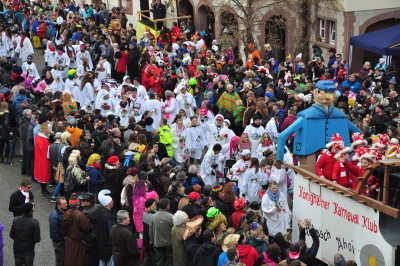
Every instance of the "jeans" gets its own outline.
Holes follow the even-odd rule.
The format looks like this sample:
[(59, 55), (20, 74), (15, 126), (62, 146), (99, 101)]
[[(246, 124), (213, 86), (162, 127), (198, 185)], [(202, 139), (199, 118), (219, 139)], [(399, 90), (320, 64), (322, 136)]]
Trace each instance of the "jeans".
[(55, 188), (54, 192), (52, 196), (53, 199), (54, 197), (54, 199), (58, 197), (58, 193), (59, 194), (61, 189), (62, 189), (64, 183), (58, 182), (57, 186)]
[(112, 255), (108, 262), (106, 261), (100, 260), (99, 265), (100, 266), (108, 266), (106, 265), (110, 266), (114, 266), (114, 263)]
[(34, 255), (28, 256), (22, 256), (14, 255), (15, 261), (15, 266), (33, 266), (34, 259)]
[(5, 158), (9, 157), (10, 151), (10, 144), (9, 140), (6, 140), (0, 139), (0, 157), (7, 157)]
[(64, 243), (63, 241), (59, 242), (54, 242), (53, 240), (53, 246), (55, 254), (55, 266), (61, 266), (63, 261), (64, 251)]
[(173, 265), (173, 253), (172, 246), (167, 246), (163, 247), (155, 247), (156, 258), (157, 266), (168, 266)]
[(16, 128), (12, 128), (13, 136), (14, 137), (10, 138), (10, 153), (9, 157), (12, 158), (15, 156), (15, 148), (18, 137), (18, 133), (19, 134), (17, 129)]

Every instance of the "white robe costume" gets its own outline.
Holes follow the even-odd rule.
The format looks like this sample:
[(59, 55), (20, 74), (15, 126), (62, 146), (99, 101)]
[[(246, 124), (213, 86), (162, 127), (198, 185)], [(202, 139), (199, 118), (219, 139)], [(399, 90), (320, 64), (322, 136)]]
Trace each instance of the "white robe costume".
[(223, 154), (226, 159), (229, 159), (229, 149), (230, 139), (234, 136), (235, 136), (230, 129), (223, 126), (219, 127), (215, 124), (204, 123), (205, 127), (204, 128), (209, 132), (208, 141), (208, 146), (209, 150), (211, 150), (215, 144), (219, 143), (222, 147), (221, 153)]
[(64, 46), (64, 51), (67, 55), (70, 60), (70, 62), (69, 67), (75, 69), (76, 69), (78, 65), (77, 66), (76, 59), (76, 52), (74, 48), (72, 47), (70, 47), (66, 46), (65, 48)]
[(79, 50), (76, 54), (76, 62), (78, 66), (83, 65), (83, 62), (85, 58), (88, 60), (88, 65), (90, 69), (88, 70), (92, 70), (93, 68), (93, 63), (89, 52), (85, 50), (84, 52), (80, 51)]
[(64, 84), (62, 74), (63, 76), (63, 71), (61, 70), (52, 69), (51, 72), (54, 79), (55, 86), (53, 88), (52, 86), (53, 92), (59, 91), (62, 92), (64, 89)]
[(148, 100), (149, 99), (145, 87), (139, 84), (138, 86), (133, 86), (137, 88), (137, 97), (141, 98), (143, 101), (144, 102)]
[[(266, 193), (262, 199), (261, 207), (263, 215), (267, 222), (267, 226), (269, 233), (269, 235), (274, 236), (280, 232), (285, 233), (289, 227), (289, 221), (291, 218), (291, 213), (289, 209), (286, 197), (283, 193), (278, 190), (279, 196), (278, 200), (276, 201), (271, 200)], [(277, 205), (280, 209), (279, 213), (276, 209)]]
[(191, 117), (194, 115), (194, 111), (193, 108), (197, 108), (196, 103), (194, 98), (190, 93), (186, 92), (184, 93), (186, 94), (180, 93), (176, 98), (176, 99), (179, 105), (179, 110), (181, 109), (185, 110), (186, 115), (187, 117)]
[(97, 72), (97, 78), (101, 83), (102, 79), (103, 79), (111, 77), (111, 67), (110, 63), (106, 60), (103, 60), (103, 62), (99, 62), (97, 65), (95, 72), (96, 74)]
[[(95, 106), (95, 109), (99, 109), (101, 111), (101, 115), (104, 117), (107, 117), (107, 114), (110, 112), (114, 113), (114, 112), (116, 105), (115, 101), (114, 100), (108, 93), (104, 93), (102, 98), (97, 102), (99, 106)], [(107, 95), (109, 95), (109, 98), (107, 99), (103, 98)]]
[(271, 171), (271, 173), (269, 177), (269, 181), (275, 181), (278, 185), (278, 190), (286, 196), (287, 196), (287, 174), (285, 170), (286, 169), (280, 168), (282, 169), (278, 169), (274, 166), (272, 166)]
[[(201, 164), (200, 170), (200, 174), (202, 177), (205, 184), (205, 185), (209, 185), (213, 186), (217, 185), (217, 175), (214, 170), (217, 170), (223, 173), (223, 165), (224, 157), (221, 153), (221, 152), (216, 155), (214, 155), (214, 151), (213, 150), (209, 150), (205, 155)], [(218, 165), (216, 169), (213, 169), (211, 165), (216, 164)], [(214, 176), (212, 173), (213, 171), (215, 174)]]
[(144, 104), (143, 100), (139, 97), (133, 97), (132, 95), (128, 98), (130, 99), (130, 103), (132, 106), (132, 108), (136, 108), (140, 110), (142, 105)]
[(46, 62), (48, 67), (54, 67), (54, 63), (57, 62), (56, 59), (57, 51), (55, 50), (56, 51), (51, 51), (48, 49), (46, 49), (45, 52), (45, 62)]
[(232, 181), (236, 181), (237, 183), (237, 185), (240, 190), (240, 194), (244, 194), (242, 193), (244, 182), (244, 178), (246, 171), (242, 172), (241, 170), (245, 168), (245, 167), (249, 168), (251, 163), (251, 160), (245, 161), (243, 159), (239, 159), (232, 167), (232, 172), (233, 170), (232, 177)]
[(34, 54), (34, 52), (32, 44), (29, 38), (26, 37), (23, 42), (23, 46), (22, 48), (20, 43), (17, 43), (17, 46), (15, 50), (16, 53), (19, 53), (19, 57), (23, 63), (24, 62), (27, 61), (27, 57), (30, 55)]
[(118, 103), (115, 108), (115, 112), (114, 110), (115, 115), (119, 117), (121, 126), (128, 127), (129, 123), (129, 116), (132, 116), (132, 109), (127, 103), (125, 107), (122, 107), (120, 103)]
[(35, 63), (31, 62), (31, 64), (28, 64), (28, 62), (24, 62), (21, 67), (24, 74), (25, 72), (28, 78), (29, 77), (34, 80), (40, 80), (40, 76), (39, 74), (36, 66)]
[(275, 147), (272, 143), (272, 142), (271, 140), (271, 145), (267, 146), (264, 146), (260, 143), (257, 148), (256, 157), (256, 159), (257, 157), (260, 163), (263, 158), (264, 160), (264, 157), (263, 152), (268, 149), (270, 149), (274, 154), (275, 152)]
[(206, 140), (203, 133), (202, 127), (203, 126), (199, 124), (199, 122), (197, 126), (192, 126), (190, 122), (187, 126), (187, 132), (186, 143), (187, 149), (189, 153), (189, 157), (198, 160), (201, 158), (204, 146), (206, 145)]
[(82, 109), (83, 99), (83, 92), (80, 88), (80, 81), (77, 79), (72, 79), (74, 80), (67, 79), (65, 83), (65, 90), (69, 90), (71, 92), (72, 98), (73, 98), (75, 102), (79, 103)]
[[(183, 124), (183, 126), (182, 130), (178, 130), (176, 126), (175, 126), (173, 130), (171, 127), (172, 140), (173, 140), (172, 144), (173, 148), (173, 158), (176, 162), (181, 163), (183, 162), (183, 154), (185, 153), (187, 142), (186, 143), (187, 135), (187, 131), (185, 126)], [(182, 139), (184, 140), (180, 141), (180, 137), (184, 138)]]
[(261, 124), (258, 128), (251, 125), (247, 125), (243, 133), (247, 133), (252, 145), (251, 146), (251, 157), (257, 157), (257, 149), (260, 142), (262, 136), (265, 131), (264, 127), (261, 126)]
[(154, 123), (153, 124), (153, 128), (158, 131), (159, 127), (159, 123), (161, 119), (162, 109), (163, 103), (155, 99), (150, 99), (143, 104), (140, 109), (140, 113), (143, 114), (145, 110), (146, 111), (150, 111), (150, 115), (153, 119)]
[[(0, 40), (0, 56), (4, 56), (6, 57), (8, 53), (9, 48), (8, 45), (7, 38), (5, 33), (4, 31), (1, 35)], [(18, 45), (19, 47), (19, 44)]]
[[(179, 112), (179, 106), (177, 101), (174, 97), (170, 97), (169, 99), (165, 101), (165, 109), (164, 107), (165, 115), (166, 120), (167, 118), (168, 125), (171, 125), (176, 116)], [(169, 118), (168, 119), (166, 114), (169, 114)]]
[(266, 174), (262, 168), (260, 167), (256, 174), (256, 168), (249, 168), (245, 173), (244, 177), (243, 188), (240, 193), (247, 195), (245, 197), (246, 201), (251, 203), (251, 202), (255, 201), (259, 203), (262, 201), (258, 192), (262, 187), (262, 185), (266, 185), (268, 182), (268, 178)]
[(94, 88), (90, 82), (87, 82), (83, 88), (83, 93), (82, 97), (83, 102), (81, 104), (81, 109), (88, 111), (93, 111), (94, 103)]
[(69, 70), (70, 60), (67, 54), (63, 52), (60, 56), (57, 52), (55, 60), (59, 63), (62, 74), (62, 78), (64, 79), (67, 78), (68, 70)]
[(15, 48), (13, 42), (13, 36), (9, 37), (6, 37), (7, 41), (8, 52), (7, 53), (7, 57), (13, 57), (14, 55), (14, 50)]

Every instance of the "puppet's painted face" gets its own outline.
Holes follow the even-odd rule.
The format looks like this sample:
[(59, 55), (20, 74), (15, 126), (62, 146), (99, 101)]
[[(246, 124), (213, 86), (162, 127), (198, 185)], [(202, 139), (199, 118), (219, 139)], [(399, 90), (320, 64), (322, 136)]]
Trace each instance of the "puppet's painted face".
[(321, 105), (325, 107), (327, 107), (332, 104), (333, 101), (336, 95), (335, 92), (330, 92), (321, 90), (317, 88), (313, 91), (315, 103)]

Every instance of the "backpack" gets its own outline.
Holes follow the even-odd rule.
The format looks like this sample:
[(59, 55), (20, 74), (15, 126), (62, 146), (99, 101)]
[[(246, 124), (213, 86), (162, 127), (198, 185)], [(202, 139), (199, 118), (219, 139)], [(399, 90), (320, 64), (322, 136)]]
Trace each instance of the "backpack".
[(72, 176), (71, 167), (69, 167), (65, 170), (64, 177), (64, 188), (66, 192), (72, 192), (74, 190), (75, 186), (76, 185)]
[(39, 36), (33, 36), (33, 45), (35, 49), (39, 49), (41, 46), (41, 44)]
[(86, 184), (87, 182), (87, 178), (86, 180), (87, 175), (86, 171), (84, 171), (77, 166), (74, 166), (72, 169), (71, 174), (74, 181), (78, 186), (82, 186)]

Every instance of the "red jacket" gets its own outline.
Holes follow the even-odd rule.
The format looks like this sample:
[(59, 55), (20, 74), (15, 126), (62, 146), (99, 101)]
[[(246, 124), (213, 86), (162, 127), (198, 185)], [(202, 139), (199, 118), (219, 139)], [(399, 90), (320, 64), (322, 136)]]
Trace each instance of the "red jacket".
[(162, 85), (164, 84), (164, 80), (162, 76), (162, 72), (161, 69), (157, 68), (155, 68), (153, 75), (150, 79), (149, 82), (149, 86), (154, 89), (155, 93), (160, 94), (162, 94)]
[[(367, 186), (362, 189), (362, 194), (370, 197), (370, 198), (377, 199), (377, 193), (376, 188), (377, 190), (380, 186), (379, 183), (379, 179), (373, 175), (370, 175), (367, 182)], [(358, 185), (359, 181), (357, 181), (357, 178), (362, 176), (365, 172), (365, 170), (363, 167), (359, 166), (358, 169), (358, 174), (356, 175), (351, 174), (352, 183), (351, 184), (351, 188), (354, 192), (355, 191)], [(367, 187), (370, 191), (369, 195), (367, 195), (366, 190), (367, 192)], [(370, 186), (375, 186), (375, 189), (373, 190), (369, 189), (372, 187)]]
[(237, 231), (239, 230), (240, 222), (241, 217), (246, 214), (246, 211), (242, 210), (237, 210), (239, 211), (235, 211), (231, 216), (231, 224), (233, 228)]
[(124, 51), (121, 52), (121, 56), (122, 57), (118, 58), (118, 65), (116, 71), (120, 73), (126, 73), (126, 69), (127, 63), (128, 52)]
[(359, 176), (359, 168), (356, 166), (347, 161), (343, 163), (343, 166), (341, 166), (340, 162), (336, 161), (333, 167), (332, 172), (332, 180), (337, 182), (337, 184), (338, 184), (345, 187), (351, 187), (351, 184), (353, 180), (351, 178), (351, 174), (355, 176)]
[(154, 67), (155, 66), (151, 64), (146, 66), (145, 66), (142, 71), (142, 85), (146, 88), (147, 92), (150, 88), (150, 85), (151, 71)]
[(258, 259), (259, 255), (255, 248), (254, 247), (250, 245), (245, 244), (243, 245), (238, 245), (237, 250), (238, 248), (239, 258), (240, 262), (246, 265), (254, 265), (255, 263)]
[(45, 137), (40, 133), (36, 136), (35, 140), (35, 144), (34, 153), (35, 151), (34, 160), (34, 175), (40, 184), (41, 183), (46, 183), (50, 180), (51, 174), (51, 166), (50, 161), (47, 157), (48, 150), (50, 143), (49, 144), (49, 139)]
[(282, 124), (281, 127), (281, 131), (282, 131), (292, 124), (296, 119), (296, 115), (290, 114), (285, 118), (285, 119)]
[(336, 161), (334, 158), (334, 153), (333, 153), (328, 150), (325, 149), (321, 151), (321, 154), (316, 163), (315, 168), (315, 173), (319, 176), (323, 176), (327, 179), (331, 181), (332, 181), (332, 170), (334, 165)]

